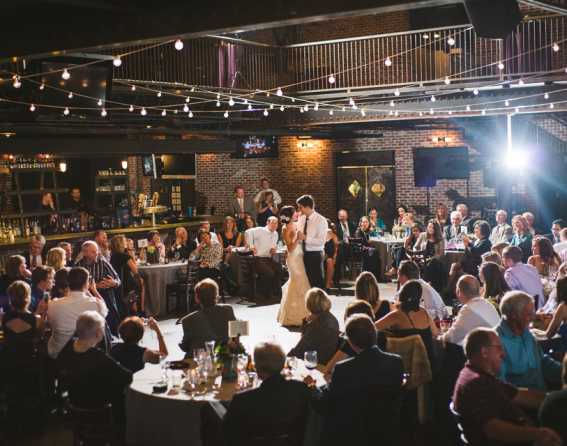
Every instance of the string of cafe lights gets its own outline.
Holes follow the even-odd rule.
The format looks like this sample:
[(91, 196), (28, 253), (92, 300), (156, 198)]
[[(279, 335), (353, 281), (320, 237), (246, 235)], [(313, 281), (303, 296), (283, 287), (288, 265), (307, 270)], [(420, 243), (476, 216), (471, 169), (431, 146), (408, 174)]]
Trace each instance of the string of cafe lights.
[[(336, 104), (323, 102), (318, 102), (301, 98), (295, 98), (291, 96), (283, 95), (282, 87), (277, 87), (277, 89), (265, 90), (257, 90), (243, 95), (237, 94), (216, 92), (217, 97), (216, 106), (220, 106), (222, 98), (230, 98), (226, 102), (231, 107), (237, 104), (234, 98), (242, 100), (244, 105), (248, 102), (248, 111), (262, 111), (266, 117), (268, 114), (267, 108), (274, 109), (275, 105), (272, 103), (255, 99), (246, 99), (259, 93), (265, 93), (268, 98), (270, 93), (276, 90), (276, 96), (286, 99), (290, 99), (293, 102), (298, 101), (304, 103), (304, 105), (288, 105), (287, 108), (295, 108), (301, 111), (308, 111), (310, 104), (316, 112), (321, 107), (333, 107), (337, 109), (345, 110), (345, 107)], [(340, 75), (352, 70), (382, 62), (387, 66), (392, 66), (392, 59), (408, 52), (416, 50), (424, 46), (420, 46), (404, 52), (389, 56), (381, 61), (379, 60), (346, 69), (336, 75)], [(162, 116), (166, 116), (166, 108), (174, 108), (174, 113), (179, 111), (174, 107), (180, 107), (179, 103), (159, 106), (135, 106), (143, 116), (147, 115), (147, 109), (161, 111)], [(101, 116), (106, 117), (109, 110), (126, 110), (133, 111), (134, 105), (120, 102), (107, 100), (105, 103), (114, 104), (121, 106), (110, 109), (103, 108), (101, 111)], [(56, 108), (63, 109), (63, 115), (69, 115), (70, 109), (81, 110), (96, 110), (100, 109), (96, 107), (73, 107), (55, 106), (42, 103), (42, 107)], [(122, 58), (126, 55), (143, 51), (149, 47), (114, 56), (113, 62), (118, 68), (122, 63)], [(498, 62), (498, 67), (502, 71), (504, 67), (503, 62), (507, 62), (521, 56), (533, 51), (538, 51), (551, 45), (547, 46), (522, 53)], [(74, 95), (90, 99), (97, 100), (96, 98), (62, 89), (56, 87), (48, 86), (50, 88), (54, 88), (68, 94), (69, 99), (73, 99)], [(5, 100), (10, 102), (29, 105), (31, 111), (35, 111), (38, 105), (23, 101)], [(223, 111), (217, 110), (199, 110), (198, 113), (223, 113), (226, 118), (229, 114), (228, 110)], [(388, 110), (370, 108), (366, 110), (360, 108), (360, 113), (364, 115), (367, 111), (382, 113), (388, 112)], [(191, 91), (199, 90), (201, 92), (208, 94), (215, 94), (215, 92), (194, 86), (191, 86)], [(468, 71), (456, 73), (445, 77), (445, 83), (450, 85), (450, 77), (458, 76)], [(20, 88), (22, 78), (17, 76), (13, 79), (15, 88)], [(62, 69), (62, 78), (70, 78), (70, 72), (66, 69)], [(560, 48), (558, 42), (554, 42), (551, 46), (554, 52), (558, 52)], [(183, 49), (183, 42), (178, 39), (175, 42), (176, 49)], [(211, 103), (213, 100), (203, 99), (193, 105)], [(533, 97), (539, 95), (529, 95), (524, 97), (518, 97), (510, 100), (517, 101), (527, 98)], [(400, 113), (409, 114), (413, 114), (418, 113), (418, 110), (405, 110)], [(335, 74), (332, 74), (328, 80), (330, 84), (334, 84), (336, 80)], [(451, 46), (455, 44), (455, 40), (452, 35), (448, 40), (448, 44)], [(492, 103), (503, 102), (503, 100), (498, 100), (475, 105), (475, 106), (488, 104)], [(302, 82), (311, 82), (327, 76), (320, 76), (320, 77), (303, 81)], [(513, 80), (508, 80), (503, 82), (499, 82), (499, 85), (516, 82)], [(456, 94), (456, 92), (439, 93), (437, 96)], [(430, 109), (430, 112), (435, 110), (442, 111), (446, 111), (444, 107)], [(352, 98), (349, 101), (353, 109), (357, 109)], [(167, 41), (152, 46), (152, 47), (161, 46), (172, 41)], [(171, 96), (185, 96), (169, 92), (164, 93)], [(254, 108), (250, 102), (266, 107)], [(186, 96), (186, 103), (183, 107), (185, 112), (188, 100), (191, 96)], [(496, 65), (497, 62), (493, 62), (484, 66), (485, 67)], [(400, 89), (396, 89), (394, 96), (399, 96)], [(99, 99), (97, 105), (101, 108), (103, 102)], [(156, 94), (160, 97), (163, 93), (159, 89)], [(403, 98), (402, 101), (412, 100), (417, 98)], [(156, 91), (152, 88), (142, 87), (149, 91)], [(531, 105), (526, 107), (541, 107), (541, 105)], [(136, 85), (132, 83), (131, 88), (135, 91)], [(286, 107), (280, 105), (280, 110), (284, 111)], [(333, 109), (329, 108), (329, 114), (333, 114)], [(411, 88), (410, 84), (401, 89)], [(474, 71), (484, 67), (474, 67)], [(435, 96), (432, 96), (430, 100), (435, 101)], [(555, 90), (552, 94), (558, 92), (564, 90)], [(42, 83), (39, 88), (45, 87)], [(423, 99), (423, 94), (418, 97)], [(289, 84), (290, 86), (300, 84)], [(73, 66), (74, 69), (80, 66)], [(36, 77), (42, 74), (35, 74)], [(431, 41), (431, 45), (436, 41)], [(550, 72), (559, 71), (558, 69)], [(392, 109), (388, 114), (391, 115)], [(194, 112), (189, 111), (190, 115)], [(559, 101), (558, 104), (565, 101)], [(247, 110), (238, 110), (241, 112)], [(448, 110), (450, 114), (453, 111)]]

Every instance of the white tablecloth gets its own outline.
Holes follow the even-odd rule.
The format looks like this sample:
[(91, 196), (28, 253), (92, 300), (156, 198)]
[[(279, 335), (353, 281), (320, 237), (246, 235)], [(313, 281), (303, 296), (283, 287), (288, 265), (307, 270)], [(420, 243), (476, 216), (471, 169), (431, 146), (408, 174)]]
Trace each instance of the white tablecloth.
[(144, 277), (146, 288), (146, 294), (145, 301), (147, 314), (156, 317), (166, 317), (167, 301), (166, 286), (176, 282), (179, 269), (187, 269), (187, 263), (175, 262), (176, 263), (147, 265), (138, 267), (140, 274)]

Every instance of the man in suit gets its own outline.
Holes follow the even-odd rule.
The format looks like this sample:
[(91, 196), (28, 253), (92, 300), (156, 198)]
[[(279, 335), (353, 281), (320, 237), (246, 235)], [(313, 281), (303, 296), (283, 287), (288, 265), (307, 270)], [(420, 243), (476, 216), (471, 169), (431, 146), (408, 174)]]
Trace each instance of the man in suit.
[(345, 209), (340, 209), (338, 212), (336, 228), (337, 228), (337, 236), (339, 241), (339, 245), (337, 255), (334, 282), (339, 283), (343, 272), (345, 263), (350, 257), (352, 253), (349, 243), (348, 237), (355, 237), (356, 226), (353, 222), (349, 220), (348, 211)]
[(281, 373), (285, 363), (285, 354), (279, 345), (272, 343), (261, 343), (254, 349), (254, 361), (258, 375), (262, 382), (259, 387), (235, 394), (223, 421), (223, 434), (226, 446), (236, 446), (254, 444), (262, 444), (271, 445), (276, 438), (285, 439), (284, 444), (302, 446), (310, 399), (310, 393), (307, 387), (303, 382), (292, 380), (286, 380)]
[(513, 236), (513, 230), (511, 226), (507, 223), (507, 212), (501, 209), (496, 212), (496, 224), (493, 228), (490, 236), (490, 240), (493, 245), (504, 242), (509, 243)]
[(551, 234), (546, 234), (545, 237), (549, 239), (552, 243), (553, 244), (561, 243), (561, 239), (560, 234), (562, 229), (566, 227), (566, 222), (562, 219), (557, 219), (552, 222), (551, 230)]
[[(361, 446), (398, 444), (397, 437), (399, 433), (401, 391), (403, 366), (400, 356), (382, 352), (376, 344), (377, 333), (373, 321), (366, 314), (355, 314), (346, 321), (346, 333), (348, 341), (356, 356), (337, 363), (334, 369), (330, 384), (322, 389), (314, 389), (314, 407), (324, 418), (320, 444), (331, 445), (347, 444)], [(307, 376), (306, 383), (312, 386), (314, 381)]]
[(450, 215), (451, 225), (446, 226), (444, 230), (444, 236), (446, 243), (450, 242), (455, 243), (458, 241), (462, 240), (462, 239), (466, 232), (464, 229), (462, 222), (462, 214), (458, 211), (453, 211)]
[(27, 250), (20, 254), (26, 259), (26, 263), (30, 272), (38, 266), (45, 264), (44, 257), (44, 251), (46, 243), (46, 240), (44, 236), (40, 234), (35, 234), (30, 237), (30, 241), (29, 246)]
[(256, 220), (257, 210), (253, 199), (247, 196), (246, 196), (244, 187), (240, 186), (236, 186), (234, 190), (234, 197), (230, 200), (227, 215), (234, 216), (236, 219), (239, 230), (242, 231), (244, 227), (244, 219), (247, 213), (249, 214)]
[(219, 292), (218, 286), (214, 280), (206, 278), (199, 282), (195, 287), (195, 297), (197, 304), (201, 305), (201, 310), (193, 312), (185, 316), (181, 321), (184, 335), (180, 347), (185, 352), (190, 355), (194, 349), (203, 348), (206, 341), (214, 340), (220, 342), (224, 342), (228, 341), (228, 322), (236, 319), (231, 305), (217, 304)]

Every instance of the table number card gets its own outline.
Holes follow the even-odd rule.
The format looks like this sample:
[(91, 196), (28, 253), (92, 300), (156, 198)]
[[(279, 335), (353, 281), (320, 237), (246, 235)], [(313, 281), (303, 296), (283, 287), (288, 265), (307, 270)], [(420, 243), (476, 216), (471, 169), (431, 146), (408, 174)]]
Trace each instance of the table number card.
[(148, 240), (144, 238), (145, 239), (139, 239), (137, 242), (138, 248), (146, 248), (148, 245)]
[(228, 321), (228, 334), (229, 338), (232, 338), (240, 336), (245, 336), (249, 335), (249, 321), (243, 321), (238, 320), (234, 321)]

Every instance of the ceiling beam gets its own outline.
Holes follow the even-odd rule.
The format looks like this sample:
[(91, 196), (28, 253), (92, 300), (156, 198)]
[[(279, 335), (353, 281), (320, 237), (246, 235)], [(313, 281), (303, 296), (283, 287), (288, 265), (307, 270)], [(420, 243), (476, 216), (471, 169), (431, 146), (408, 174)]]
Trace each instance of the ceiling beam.
[(567, 15), (567, 8), (556, 4), (556, 3), (538, 0), (520, 0), (523, 4), (561, 15)]

